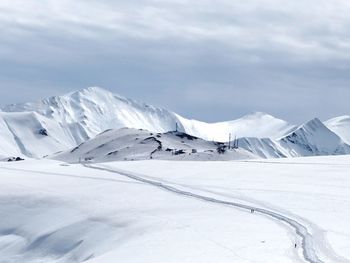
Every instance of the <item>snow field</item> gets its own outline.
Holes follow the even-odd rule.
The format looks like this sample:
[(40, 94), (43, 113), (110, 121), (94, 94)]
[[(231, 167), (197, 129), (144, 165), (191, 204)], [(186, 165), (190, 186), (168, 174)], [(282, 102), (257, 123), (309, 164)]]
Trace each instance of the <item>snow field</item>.
[[(171, 193), (117, 174), (85, 167), (45, 160), (0, 164), (0, 217), (0, 258), (5, 262), (88, 262), (113, 262), (117, 259), (127, 262), (174, 262), (243, 262), (303, 262), (300, 239), (288, 225), (263, 215), (223, 205), (210, 203)], [(347, 208), (350, 202), (349, 156), (324, 157), (226, 162), (179, 162), (157, 161), (121, 162), (93, 165), (140, 174), (146, 178), (167, 184), (193, 193), (226, 201), (232, 201), (267, 209), (292, 218), (306, 226), (311, 232), (317, 255), (325, 262), (349, 262), (350, 229), (348, 225), (350, 214)], [(294, 243), (298, 243), (298, 248), (294, 249)]]

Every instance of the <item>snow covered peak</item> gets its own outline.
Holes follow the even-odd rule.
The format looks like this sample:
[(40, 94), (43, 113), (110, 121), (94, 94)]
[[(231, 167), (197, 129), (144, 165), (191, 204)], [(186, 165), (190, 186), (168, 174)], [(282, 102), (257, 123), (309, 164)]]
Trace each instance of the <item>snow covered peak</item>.
[(60, 96), (51, 97), (35, 103), (16, 104), (3, 107), (3, 111), (8, 112), (14, 112), (33, 111), (48, 118), (55, 120), (63, 126), (72, 126), (71, 130), (74, 131), (76, 140), (79, 143), (107, 129), (116, 129), (124, 127), (145, 129), (156, 132), (164, 132), (174, 130), (177, 124), (179, 130), (207, 140), (228, 141), (228, 134), (236, 135), (240, 137), (267, 137), (276, 138), (284, 135), (291, 130), (294, 126), (287, 123), (268, 114), (260, 112), (256, 112), (245, 116), (237, 120), (225, 122), (213, 123), (209, 123), (193, 120), (189, 120), (165, 109), (159, 108), (122, 97), (102, 88), (96, 87), (89, 87)]
[(230, 121), (213, 123), (208, 123), (195, 120), (189, 120), (177, 115), (186, 132), (193, 135), (209, 140), (214, 140), (223, 142), (228, 141), (230, 133), (232, 137), (246, 137), (269, 138), (278, 138), (283, 136), (296, 127), (283, 120), (274, 117), (268, 114), (260, 112), (257, 112), (252, 114), (246, 115), (238, 119)]
[(98, 87), (87, 87), (70, 93), (68, 93), (60, 97), (62, 97), (74, 99), (79, 99), (77, 98), (93, 100), (100, 98), (112, 98), (119, 99), (124, 101), (128, 99), (127, 98), (111, 92), (108, 90)]
[(350, 147), (343, 142), (340, 137), (326, 127), (318, 118), (315, 118), (302, 125), (292, 132), (285, 137), (281, 139), (282, 142), (295, 149), (295, 151), (299, 153), (299, 155), (317, 155), (338, 154), (342, 154), (349, 153)]
[[(68, 145), (71, 147), (81, 143), (108, 129), (116, 129), (127, 127), (139, 129), (140, 128), (158, 132), (165, 132), (175, 129), (177, 118), (173, 113), (164, 109), (154, 107), (125, 98), (98, 87), (92, 87), (73, 92), (60, 96), (55, 96), (33, 103), (14, 104), (6, 106), (2, 108), (3, 112), (7, 112), (6, 118), (9, 120), (16, 117), (16, 123), (26, 123), (26, 112), (32, 112), (41, 117), (33, 117), (33, 123), (42, 123), (35, 126), (45, 126), (45, 123), (56, 123), (57, 128), (48, 129), (48, 141), (50, 137), (53, 141), (57, 141), (58, 145)], [(35, 147), (30, 148), (31, 156), (36, 156), (40, 157), (49, 152), (37, 151)], [(18, 134), (12, 132), (15, 137), (19, 149), (23, 149), (22, 143), (24, 138)], [(32, 125), (28, 131), (28, 127), (22, 127), (27, 133), (36, 133), (37, 128)], [(60, 147), (51, 147), (51, 153), (63, 149)], [(58, 141), (55, 135), (58, 130), (63, 134)], [(10, 126), (14, 122), (6, 121), (11, 124), (8, 128), (10, 135), (14, 128)], [(39, 139), (32, 145), (45, 143), (45, 141)], [(178, 126), (182, 130), (180, 122)], [(21, 151), (25, 154), (29, 151)]]
[[(210, 141), (228, 142), (231, 134), (231, 140), (235, 138), (249, 137), (277, 139), (282, 138), (289, 143), (301, 145), (302, 149), (308, 146), (313, 154), (326, 154), (336, 152), (344, 152), (341, 147), (343, 143), (338, 136), (331, 131), (318, 119), (314, 119), (297, 128), (285, 121), (262, 112), (255, 112), (232, 121), (209, 123), (187, 119), (170, 111), (126, 98), (115, 94), (107, 90), (97, 87), (89, 87), (60, 96), (55, 96), (32, 103), (13, 104), (3, 107), (0, 119), (0, 140), (7, 140), (9, 145), (0, 147), (0, 153), (6, 153), (6, 149), (16, 149), (16, 153), (21, 152), (27, 155), (40, 157), (69, 147), (73, 147), (87, 140), (108, 129), (118, 129), (126, 127), (137, 129), (143, 129), (153, 132), (162, 133), (177, 130)], [(343, 127), (342, 123), (348, 123), (345, 118), (331, 122), (334, 127)], [(43, 137), (37, 132), (44, 128), (48, 136)], [(256, 143), (257, 146), (272, 144), (265, 140), (263, 143)], [(282, 155), (289, 156), (288, 152)]]
[(254, 113), (246, 115), (236, 120), (229, 122), (233, 125), (238, 126), (236, 131), (237, 137), (248, 137), (269, 138), (277, 138), (281, 137), (285, 135), (295, 128), (295, 126), (281, 119), (275, 117), (269, 114), (262, 112), (254, 112)]
[(343, 115), (345, 116), (340, 116), (329, 120), (325, 122), (325, 125), (332, 131), (342, 138), (342, 140), (348, 144), (350, 144), (350, 116), (348, 115)]
[(318, 129), (327, 129), (327, 127), (317, 118), (313, 118), (315, 119), (312, 119), (300, 126), (300, 130), (301, 129), (309, 130), (314, 132)]
[(117, 99), (124, 101), (128, 99), (113, 93), (105, 89), (98, 87), (88, 87), (76, 91), (70, 92), (66, 94), (59, 96), (54, 96), (40, 100), (42, 101), (13, 104), (7, 105), (1, 108), (3, 112), (13, 112), (34, 111), (38, 112), (43, 115), (47, 115), (45, 111), (49, 107), (57, 108), (58, 107), (64, 107), (73, 101), (77, 104), (82, 101), (94, 101), (105, 100), (109, 101), (112, 99), (116, 100)]
[(258, 112), (253, 112), (249, 114), (245, 115), (242, 117), (240, 118), (243, 119), (276, 119), (275, 117), (271, 115), (264, 112), (262, 112), (256, 111)]
[(93, 87), (88, 87), (81, 89), (75, 92), (78, 93), (106, 93), (111, 94), (111, 92), (110, 91), (97, 86), (91, 86)]
[[(3, 111), (10, 112), (34, 111), (44, 116), (55, 120), (64, 126), (74, 126), (75, 130), (79, 125), (78, 132), (80, 137), (86, 137), (90, 138), (103, 131), (112, 128), (116, 129), (124, 127), (137, 128), (141, 128), (158, 132), (163, 132), (175, 129), (175, 123), (178, 121), (173, 113), (160, 108), (154, 107), (125, 98), (98, 87), (90, 87), (60, 96), (51, 97), (35, 103), (30, 103), (10, 105), (3, 108)], [(84, 134), (87, 136), (80, 136)]]
[(350, 121), (350, 115), (345, 115), (337, 117), (331, 119), (325, 122), (328, 123), (332, 123), (345, 124), (345, 125), (349, 123)]

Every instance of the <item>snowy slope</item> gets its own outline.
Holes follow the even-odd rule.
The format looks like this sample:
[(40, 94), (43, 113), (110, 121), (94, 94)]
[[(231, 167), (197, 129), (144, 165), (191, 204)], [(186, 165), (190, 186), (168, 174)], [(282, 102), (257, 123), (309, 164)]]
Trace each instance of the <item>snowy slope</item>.
[[(286, 159), (259, 160), (213, 163), (215, 162), (201, 162), (200, 165), (190, 162), (141, 162), (137, 166), (127, 162), (113, 163), (104, 166), (111, 166), (117, 170), (123, 170), (140, 175), (146, 175), (153, 180), (177, 187), (187, 185), (186, 190), (218, 199), (243, 201), (247, 204), (256, 204), (260, 207), (267, 207), (292, 218), (309, 228), (315, 251), (320, 260), (308, 261), (309, 262), (340, 263), (349, 262), (350, 256), (350, 229), (348, 223), (350, 214), (347, 208), (350, 196), (349, 188), (350, 184), (349, 169), (350, 156), (328, 156), (326, 157), (314, 157)], [(240, 248), (234, 250), (239, 255), (245, 257), (237, 260), (232, 259), (231, 262), (249, 262), (251, 256), (258, 256), (253, 262), (263, 262), (267, 251), (276, 251), (270, 241), (266, 241), (266, 246), (263, 251), (253, 252), (258, 247), (254, 245), (248, 248), (253, 253), (242, 253), (241, 248), (245, 246), (241, 243)], [(285, 256), (289, 257), (291, 262), (307, 262), (298, 257), (303, 257), (300, 247), (300, 242), (294, 233), (289, 232), (291, 249), (284, 252)], [(290, 262), (271, 256), (267, 258), (269, 262)], [(219, 243), (231, 248), (229, 243)], [(249, 231), (243, 222), (242, 228)], [(232, 224), (240, 224), (233, 219)], [(293, 248), (296, 241), (297, 249)], [(285, 245), (282, 241), (281, 246)], [(261, 216), (254, 213), (255, 216)]]
[(243, 149), (239, 149), (227, 151), (219, 155), (217, 149), (225, 145), (215, 142), (209, 142), (199, 138), (180, 132), (154, 133), (146, 130), (123, 128), (116, 130), (108, 130), (70, 150), (51, 156), (50, 158), (71, 162), (87, 161), (98, 162), (102, 162), (120, 160), (146, 160), (151, 159), (186, 160), (224, 160), (257, 158), (258, 157)]
[(238, 143), (239, 147), (247, 150), (257, 156), (264, 158), (298, 157), (304, 156), (331, 155), (350, 154), (350, 146), (343, 141), (340, 137), (325, 126), (319, 119), (316, 118), (296, 128), (288, 134), (280, 139), (260, 138), (253, 138), (249, 137), (245, 138), (239, 138)]
[(35, 112), (28, 112), (10, 113), (0, 112), (0, 129), (1, 127), (0, 136), (1, 136), (0, 153), (5, 156), (14, 156), (25, 155), (29, 157), (42, 157), (60, 150), (66, 149), (75, 145), (74, 139), (70, 137), (70, 135), (65, 128), (61, 127), (56, 121), (47, 118)]
[[(8, 155), (13, 155), (18, 154), (18, 151), (26, 156), (39, 157), (59, 151), (71, 148), (95, 136), (106, 129), (114, 128), (115, 129), (124, 127), (143, 128), (155, 131), (163, 132), (175, 129), (175, 124), (177, 120), (174, 114), (165, 110), (126, 99), (99, 88), (88, 88), (62, 96), (52, 97), (36, 103), (13, 104), (3, 107), (1, 115), (6, 120), (7, 128), (6, 132), (15, 137), (16, 144), (8, 140), (8, 134), (4, 138), (12, 147), (7, 146), (3, 151)], [(36, 134), (41, 127), (45, 127), (48, 133), (45, 138)]]
[[(177, 122), (178, 130), (207, 140), (228, 141), (228, 133), (242, 137), (248, 136), (259, 137), (280, 137), (295, 126), (266, 114), (260, 113), (251, 114), (234, 121), (215, 123), (207, 123), (186, 119), (170, 111), (121, 97), (101, 88), (92, 87), (60, 96), (53, 97), (34, 103), (13, 104), (0, 108), (6, 116), (8, 126), (3, 133), (9, 133), (16, 137), (16, 145), (13, 141), (6, 139), (12, 136), (0, 134), (11, 145), (3, 146), (5, 154), (12, 155), (18, 154), (18, 151), (24, 155), (38, 157), (59, 151), (68, 146), (66, 149), (81, 143), (108, 129), (117, 129), (125, 127), (148, 130), (161, 133), (174, 130)], [(48, 122), (52, 124), (47, 129), (50, 139), (39, 140), (39, 148), (26, 145), (29, 141), (26, 134), (32, 134), (41, 126), (46, 127)], [(23, 125), (31, 124), (23, 129), (28, 131), (24, 134), (20, 134), (17, 124), (22, 122), (23, 117)], [(51, 144), (46, 147), (41, 144), (47, 141)], [(24, 121), (29, 115), (30, 121)], [(17, 129), (17, 133), (13, 134), (13, 129)], [(35, 144), (38, 140), (29, 142)]]
[(212, 123), (207, 123), (195, 120), (189, 120), (177, 115), (186, 132), (208, 140), (222, 141), (223, 142), (228, 141), (229, 137), (228, 138), (230, 132), (233, 138), (235, 136), (241, 138), (241, 137), (272, 138), (278, 138), (290, 132), (295, 126), (290, 124), (283, 120), (274, 117), (268, 114), (260, 112), (256, 112), (242, 117), (236, 120), (224, 122)]
[(91, 87), (67, 94), (66, 95), (53, 97), (34, 103), (14, 104), (3, 107), (2, 110), (6, 112), (10, 112), (33, 111), (57, 122), (68, 129), (75, 139), (78, 144), (88, 139), (105, 130), (113, 128), (116, 129), (124, 127), (137, 128), (141, 128), (158, 132), (163, 132), (175, 129), (175, 124), (177, 120), (174, 114), (166, 110), (154, 107), (146, 104), (133, 101), (114, 94), (106, 90), (96, 87)]
[[(246, 137), (237, 139), (238, 148), (229, 150), (227, 148), (227, 144), (204, 140), (181, 132), (156, 133), (145, 130), (125, 128), (114, 130), (108, 130), (85, 142), (74, 148), (49, 157), (51, 158), (71, 162), (85, 161), (100, 162), (123, 160), (144, 160), (151, 159), (174, 160), (227, 160), (244, 159), (277, 158), (320, 155), (337, 155), (350, 153), (350, 146), (346, 145), (339, 137), (325, 127), (317, 118), (300, 126), (287, 136), (279, 140), (267, 138), (262, 138)], [(217, 153), (220, 146), (226, 150), (221, 154)], [(235, 143), (231, 141), (231, 146)]]
[(16, 155), (18, 155), (17, 156), (21, 154), (21, 151), (18, 145), (17, 146), (16, 138), (12, 133), (8, 126), (8, 125), (3, 117), (5, 115), (2, 113), (0, 113), (0, 142), (1, 140), (0, 147), (0, 159), (11, 156)]
[(287, 150), (291, 156), (300, 156), (323, 155), (333, 155), (346, 154), (350, 153), (350, 146), (344, 143), (339, 136), (334, 133), (325, 126), (319, 119), (316, 118), (302, 125), (292, 132), (279, 140), (281, 146)]
[[(15, 163), (0, 163), (0, 262), (13, 263), (81, 263), (112, 263), (116, 262), (131, 263), (210, 263), (214, 262), (227, 263), (237, 262), (282, 263), (308, 262), (345, 263), (350, 260), (350, 212), (349, 208), (350, 198), (349, 156), (329, 156), (323, 157), (226, 162), (177, 162), (163, 161), (117, 162), (92, 165), (101, 169), (94, 169), (77, 164), (69, 164), (48, 160), (31, 160)], [(246, 209), (240, 208), (228, 204), (240, 204), (270, 211), (284, 218), (286, 222), (257, 211), (253, 213)], [(287, 222), (291, 221), (306, 229), (298, 234)], [(312, 253), (320, 260), (306, 261), (304, 257)], [(302, 242), (300, 235), (308, 234), (307, 244)], [(139, 181), (125, 175), (146, 180)], [(149, 184), (150, 180), (157, 184)]]
[(245, 149), (253, 154), (258, 157), (265, 158), (276, 158), (291, 157), (288, 153), (284, 148), (280, 146), (279, 142), (272, 139), (266, 138), (262, 138), (246, 137), (244, 138), (240, 138), (237, 140), (238, 146), (239, 148), (244, 149)]
[[(211, 204), (169, 193), (105, 171), (100, 171), (76, 165), (62, 166), (57, 162), (41, 160), (18, 163), (7, 163), (0, 166), (0, 242), (0, 262), (13, 263), (73, 263), (86, 262), (110, 263), (118, 262), (129, 263), (182, 262), (200, 263), (207, 262), (241, 262), (242, 257), (255, 262), (268, 263), (273, 257), (276, 262), (293, 263), (286, 255), (292, 244), (288, 230), (264, 216), (253, 216), (248, 212), (223, 206)], [(201, 176), (205, 174), (201, 170), (197, 170)], [(218, 172), (221, 165), (217, 164)], [(186, 174), (179, 175), (185, 178)], [(157, 169), (158, 164), (152, 168)], [(192, 168), (200, 168), (196, 165)]]
[[(59, 152), (68, 150), (94, 137), (104, 131), (110, 129), (119, 129), (124, 127), (149, 130), (154, 133), (164, 133), (175, 130), (176, 123), (179, 131), (207, 140), (206, 145), (211, 141), (228, 141), (230, 133), (232, 139), (235, 137), (240, 138), (240, 148), (247, 150), (256, 156), (264, 158), (281, 157), (289, 157), (309, 155), (321, 155), (349, 153), (349, 146), (340, 140), (339, 136), (349, 140), (347, 133), (349, 121), (347, 117), (340, 117), (326, 122), (331, 131), (317, 119), (298, 127), (264, 113), (257, 112), (233, 121), (214, 123), (207, 123), (195, 120), (190, 120), (170, 111), (121, 97), (101, 88), (92, 87), (60, 96), (53, 97), (34, 103), (13, 104), (1, 108), (0, 117), (0, 140), (4, 143), (0, 144), (0, 156), (18, 156), (22, 155), (39, 158)], [(130, 158), (132, 153), (130, 152), (125, 157)], [(332, 129), (340, 136), (333, 134)]]
[(175, 130), (177, 122), (179, 130), (187, 133), (208, 140), (223, 141), (228, 141), (229, 132), (238, 137), (256, 137), (260, 138), (265, 137), (277, 138), (282, 136), (289, 132), (294, 126), (284, 121), (267, 114), (259, 112), (248, 115), (233, 121), (214, 123), (207, 123), (194, 120), (189, 120), (181, 116), (170, 111), (125, 98), (98, 87), (91, 87), (61, 96), (53, 97), (34, 103), (14, 104), (3, 107), (2, 110), (8, 112), (34, 111), (67, 126), (71, 126), (72, 133), (76, 129), (75, 140), (81, 142), (107, 129), (117, 129), (125, 127), (147, 130), (157, 132), (165, 132)]
[(348, 115), (344, 115), (346, 116), (342, 116), (331, 119), (325, 122), (325, 124), (328, 128), (339, 136), (342, 140), (348, 144), (350, 144), (350, 116)]

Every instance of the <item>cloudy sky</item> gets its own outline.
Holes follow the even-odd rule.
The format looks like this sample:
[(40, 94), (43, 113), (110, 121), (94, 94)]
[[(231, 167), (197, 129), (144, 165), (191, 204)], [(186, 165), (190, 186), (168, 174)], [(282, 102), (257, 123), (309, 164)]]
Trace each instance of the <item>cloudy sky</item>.
[(104, 0), (0, 0), (0, 105), (35, 100), (52, 95), (57, 95), (90, 86), (100, 86), (124, 96), (168, 108), (187, 117), (210, 121), (230, 120), (254, 111), (263, 111), (292, 122), (299, 123), (316, 116), (322, 119), (350, 113), (350, 2), (346, 0), (305, 0), (301, 1), (279, 0), (217, 0), (213, 1), (205, 0), (192, 1), (186, 0), (138, 0), (134, 1)]

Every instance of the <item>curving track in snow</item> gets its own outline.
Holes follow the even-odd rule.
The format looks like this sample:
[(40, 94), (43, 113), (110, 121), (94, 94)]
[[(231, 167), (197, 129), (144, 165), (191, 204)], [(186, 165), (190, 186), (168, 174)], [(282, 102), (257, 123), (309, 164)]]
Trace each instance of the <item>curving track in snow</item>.
[(284, 223), (294, 230), (296, 234), (300, 237), (301, 241), (301, 245), (303, 256), (305, 261), (311, 263), (325, 263), (318, 256), (315, 250), (314, 238), (308, 227), (294, 219), (279, 213), (266, 209), (244, 204), (236, 202), (227, 201), (214, 198), (179, 189), (175, 187), (168, 185), (164, 183), (153, 180), (144, 178), (139, 175), (124, 171), (120, 170), (107, 168), (89, 164), (84, 163), (83, 165), (89, 168), (106, 171), (118, 174), (143, 183), (154, 186), (161, 189), (180, 195), (201, 200), (204, 201), (218, 204), (230, 206), (249, 211), (254, 210), (255, 213), (259, 213)]

